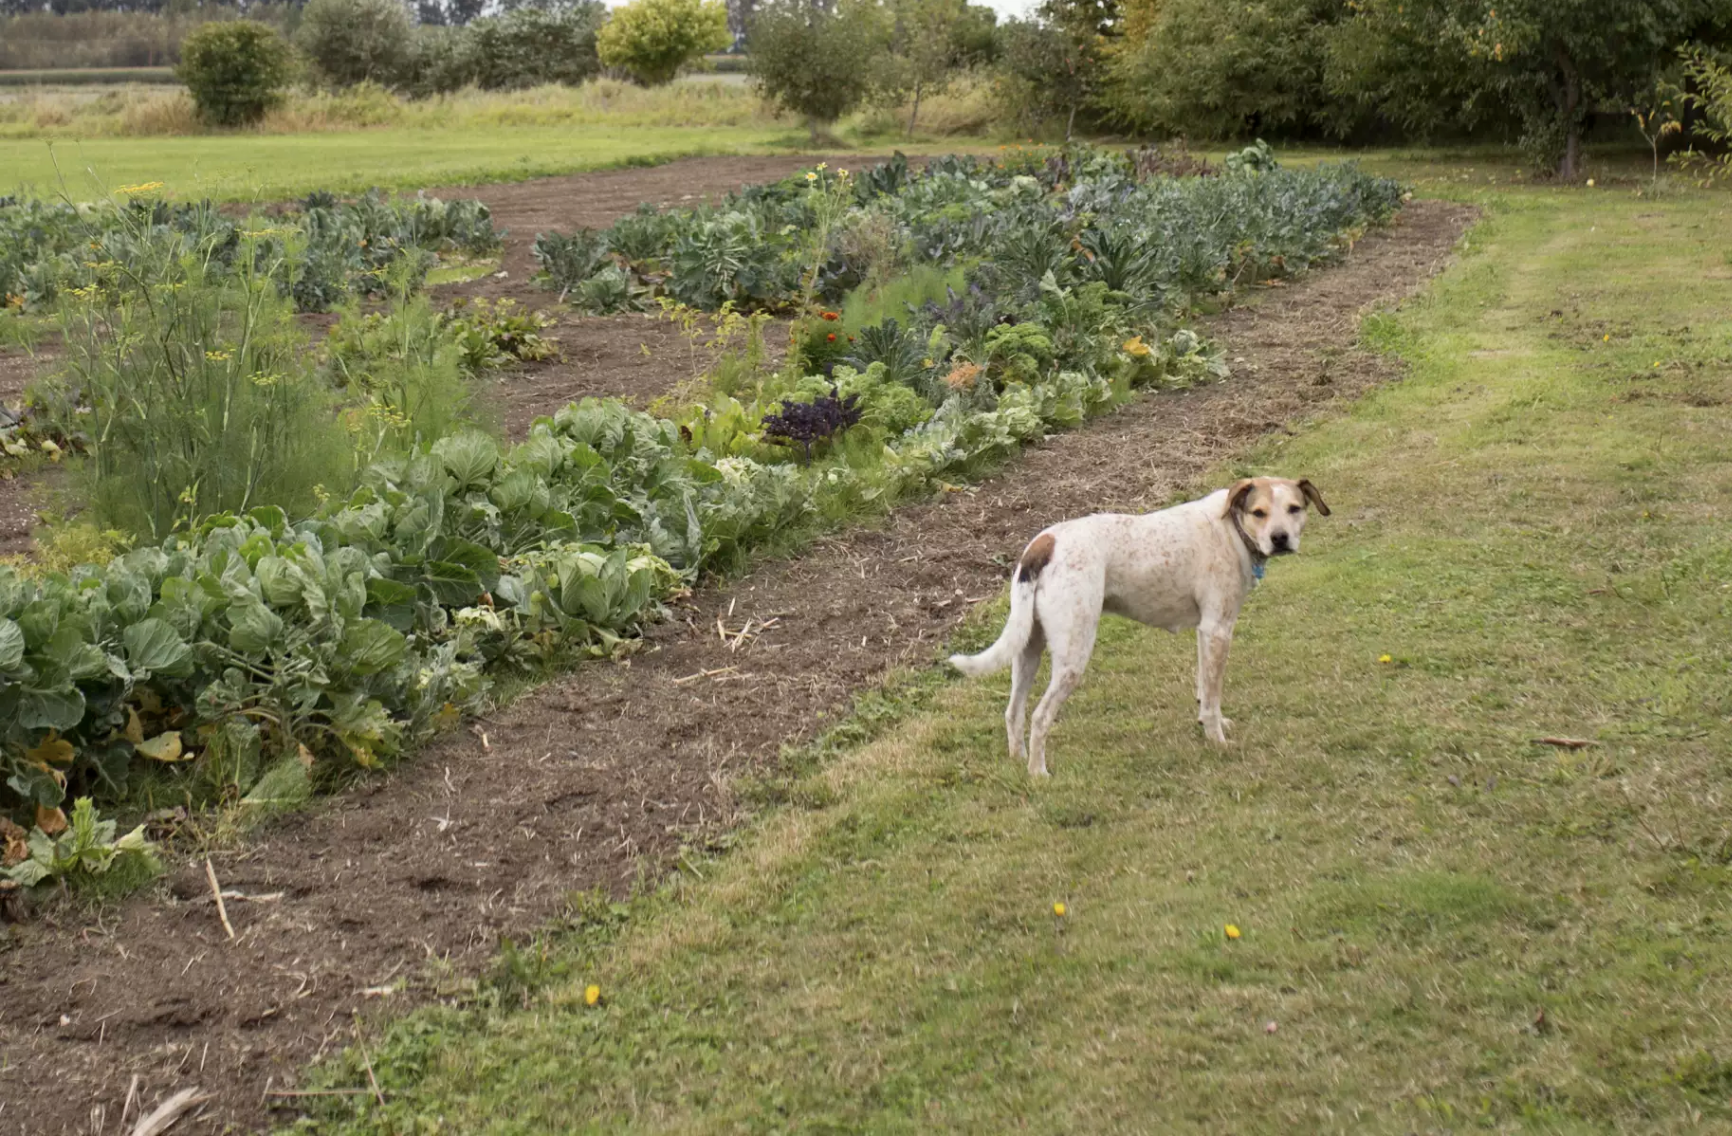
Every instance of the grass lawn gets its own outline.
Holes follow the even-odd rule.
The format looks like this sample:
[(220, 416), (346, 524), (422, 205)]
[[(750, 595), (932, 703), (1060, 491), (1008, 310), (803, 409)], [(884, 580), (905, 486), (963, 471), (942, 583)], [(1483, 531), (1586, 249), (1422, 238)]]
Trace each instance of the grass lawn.
[(624, 165), (651, 164), (681, 156), (795, 149), (804, 140), (803, 133), (774, 128), (638, 126), (557, 126), (537, 125), (446, 128), (385, 127), (356, 131), (274, 135), (252, 134), (135, 138), (105, 137), (49, 143), (40, 139), (0, 139), (0, 195), (21, 190), (45, 197), (64, 193), (75, 200), (90, 200), (117, 186), (161, 181), (169, 195), (183, 199), (279, 200), (319, 189), (354, 193), (375, 186), (399, 190), (442, 184), (478, 184)]
[[(1461, 262), (1402, 314), (1371, 316), (1366, 335), (1411, 362), (1409, 378), (1217, 475), (1271, 469), (1315, 478), (1336, 511), (1308, 529), (1305, 555), (1275, 564), (1242, 618), (1226, 688), (1236, 744), (1208, 749), (1192, 727), (1191, 641), (1109, 620), (1088, 677), (1054, 732), (1051, 782), (1034, 784), (1001, 751), (1006, 682), (914, 682), (922, 709), (866, 744), (834, 753), (720, 858), (696, 864), (613, 927), (603, 915), (507, 956), (489, 993), (468, 1008), (424, 1010), (377, 1033), (367, 1051), (389, 1105), (363, 1095), (332, 1098), (321, 1131), (1282, 1132), (1666, 1132), (1732, 1125), (1732, 939), (1728, 754), (1732, 754), (1732, 197), (1637, 198), (1630, 192), (1507, 190), (1494, 194)], [(323, 1069), (325, 1085), (368, 1085), (358, 1053)], [(1533, 743), (1546, 734), (1597, 741), (1575, 752)]]

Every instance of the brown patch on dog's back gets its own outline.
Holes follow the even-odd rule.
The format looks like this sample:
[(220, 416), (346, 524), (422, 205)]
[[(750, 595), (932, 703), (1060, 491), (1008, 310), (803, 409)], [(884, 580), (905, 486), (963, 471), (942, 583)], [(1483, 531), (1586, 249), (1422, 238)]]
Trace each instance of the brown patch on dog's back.
[(1017, 579), (1023, 583), (1034, 579), (1051, 560), (1054, 552), (1056, 542), (1054, 536), (1049, 533), (1042, 533), (1028, 545), (1019, 561)]

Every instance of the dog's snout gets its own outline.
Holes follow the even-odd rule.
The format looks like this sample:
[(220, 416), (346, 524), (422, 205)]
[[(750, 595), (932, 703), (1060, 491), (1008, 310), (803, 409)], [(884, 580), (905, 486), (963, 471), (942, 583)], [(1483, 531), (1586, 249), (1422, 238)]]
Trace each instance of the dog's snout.
[(1275, 550), (1286, 550), (1290, 545), (1290, 535), (1285, 531), (1277, 531), (1270, 534), (1270, 540), (1272, 545)]

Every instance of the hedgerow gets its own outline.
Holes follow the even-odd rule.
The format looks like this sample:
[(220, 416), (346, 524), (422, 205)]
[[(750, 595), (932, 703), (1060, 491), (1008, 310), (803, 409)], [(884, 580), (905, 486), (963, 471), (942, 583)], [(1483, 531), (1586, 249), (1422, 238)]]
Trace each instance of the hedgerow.
[[(1346, 168), (1205, 182), (1136, 184), (1116, 160), (1083, 156), (1078, 169), (1021, 174), (993, 165), (951, 160), (920, 176), (892, 164), (854, 180), (828, 174), (747, 190), (721, 210), (628, 219), (631, 240), (675, 258), (711, 225), (744, 226), (775, 251), (776, 304), (806, 287), (795, 248), (814, 193), (849, 194), (896, 217), (911, 240), (949, 224), (989, 251), (1024, 239), (997, 214), (1015, 214), (1022, 226), (1074, 236), (1055, 258), (1032, 245), (1018, 254), (1047, 267), (1032, 281), (988, 259), (952, 258), (972, 283), (888, 317), (869, 296), (815, 314), (805, 339), (840, 345), (837, 354), (719, 390), (664, 418), (592, 398), (536, 422), (527, 440), (505, 451), (485, 435), (464, 432), (371, 465), (356, 492), (295, 521), (274, 505), (222, 516), (106, 563), (43, 576), (0, 568), (0, 811), (53, 818), (67, 797), (198, 801), (280, 793), (344, 767), (379, 765), (460, 716), (499, 674), (630, 649), (634, 632), (673, 593), (786, 534), (846, 521), (1003, 459), (1025, 443), (1112, 406), (1136, 386), (1196, 382), (1222, 373), (1218, 359), (1171, 318), (1196, 295), (1225, 292), (1243, 274), (1293, 271), (1323, 258), (1397, 205), (1397, 187)], [(655, 288), (658, 256), (626, 258), (609, 238), (612, 266)], [(824, 296), (839, 296), (849, 267), (811, 247)], [(1131, 247), (1111, 280), (1085, 249)], [(848, 346), (850, 320), (877, 336)], [(703, 293), (723, 305), (728, 287)]]

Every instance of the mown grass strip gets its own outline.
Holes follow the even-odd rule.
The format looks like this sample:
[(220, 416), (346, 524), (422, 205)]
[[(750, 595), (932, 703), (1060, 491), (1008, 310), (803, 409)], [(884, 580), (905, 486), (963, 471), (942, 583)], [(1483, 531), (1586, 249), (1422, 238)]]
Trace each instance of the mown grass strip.
[[(1054, 739), (1054, 782), (1033, 786), (1002, 754), (1002, 682), (943, 687), (933, 710), (811, 774), (810, 805), (772, 814), (736, 849), (603, 947), (556, 940), (570, 974), (518, 1010), (426, 1011), (391, 1027), (370, 1053), (390, 1104), (332, 1103), (316, 1130), (593, 1131), (1195, 1130), (1405, 1132), (1419, 1130), (1667, 1131), (1728, 1120), (1732, 1038), (1724, 1014), (1728, 832), (1719, 802), (1732, 732), (1728, 509), (1732, 504), (1732, 268), (1727, 199), (1530, 192), (1497, 197), (1464, 262), (1403, 314), (1372, 319), (1370, 338), (1409, 361), (1409, 379), (1369, 396), (1348, 416), (1254, 453), (1242, 466), (1304, 472), (1328, 492), (1337, 516), (1313, 528), (1304, 557), (1278, 565), (1242, 620), (1227, 691), (1238, 744), (1213, 751), (1193, 737), (1189, 642), (1113, 622)], [(1532, 743), (1561, 732), (1598, 743), (1574, 752)], [(320, 1075), (334, 1085), (354, 1072), (340, 1062)]]
[(466, 185), (521, 181), (536, 177), (620, 167), (660, 164), (684, 157), (797, 150), (800, 138), (784, 129), (653, 126), (521, 126), (479, 125), (461, 128), (383, 128), (343, 133), (271, 135), (240, 134), (133, 138), (96, 138), (52, 143), (41, 140), (0, 139), (0, 192), (52, 196), (63, 191), (75, 200), (100, 198), (109, 186), (160, 181), (174, 198), (269, 202), (293, 198), (318, 189), (347, 194), (372, 188), (413, 189), (431, 184)]

